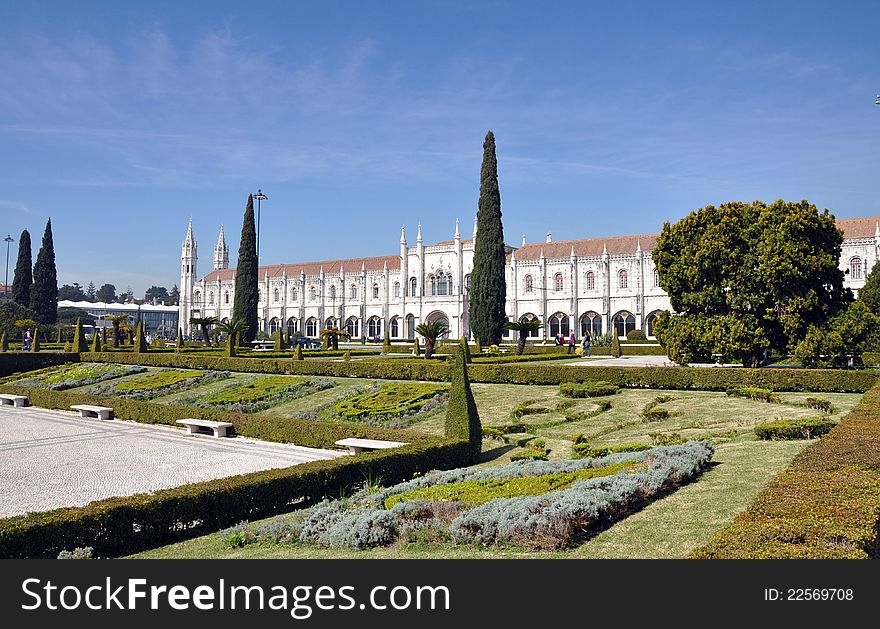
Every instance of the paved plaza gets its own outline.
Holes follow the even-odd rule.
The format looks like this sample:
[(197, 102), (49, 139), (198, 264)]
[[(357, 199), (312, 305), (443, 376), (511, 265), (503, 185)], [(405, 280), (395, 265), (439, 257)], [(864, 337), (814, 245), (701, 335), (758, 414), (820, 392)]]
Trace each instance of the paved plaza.
[(115, 420), (81, 419), (77, 414), (31, 407), (15, 409), (3, 407), (0, 414), (0, 517), (67, 506), (81, 506), (95, 500), (116, 496), (124, 496), (187, 484), (340, 456), (338, 452), (254, 440), (241, 437), (218, 439), (208, 435), (187, 436), (183, 429)]

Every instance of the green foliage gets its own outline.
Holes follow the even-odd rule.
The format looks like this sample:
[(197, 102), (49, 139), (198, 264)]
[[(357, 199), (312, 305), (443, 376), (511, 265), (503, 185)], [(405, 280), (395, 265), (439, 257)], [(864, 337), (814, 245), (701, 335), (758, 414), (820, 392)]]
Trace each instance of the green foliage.
[(822, 329), (818, 326), (810, 326), (803, 340), (794, 347), (793, 356), (806, 367), (833, 366), (840, 367), (847, 366), (851, 360), (857, 365), (862, 363), (862, 356), (874, 336), (880, 329), (880, 318), (871, 311), (864, 301), (854, 301), (842, 312), (833, 318)]
[(58, 289), (54, 247), (51, 226), (51, 219), (48, 219), (42, 242), (33, 271), (33, 282), (31, 293), (30, 309), (34, 312), (35, 319), (42, 324), (54, 324), (57, 319), (57, 305)]
[(188, 380), (202, 378), (206, 373), (199, 371), (185, 371), (169, 370), (156, 373), (143, 377), (127, 381), (116, 385), (115, 390), (123, 392), (141, 391), (159, 389), (172, 386)]
[(421, 352), (419, 343), (418, 339), (415, 339), (413, 343), (413, 355), (416, 356), (420, 356)]
[(779, 403), (780, 399), (774, 392), (768, 389), (757, 387), (740, 387), (738, 388), (731, 388), (727, 389), (726, 394), (733, 397), (741, 397), (763, 402), (772, 403)]
[(271, 401), (279, 401), (283, 398), (293, 399), (291, 394), (312, 382), (309, 378), (295, 378), (280, 376), (264, 376), (246, 383), (232, 385), (205, 397), (204, 402), (207, 407), (247, 407), (259, 403), (265, 403)]
[(31, 346), (31, 351), (35, 353), (40, 351), (40, 339), (38, 334), (39, 330), (37, 325), (34, 325), (33, 340)]
[(273, 336), (274, 345), (273, 348), (275, 352), (281, 352), (283, 348), (283, 342), (281, 328), (279, 327), (275, 332)]
[(607, 446), (593, 446), (581, 440), (577, 440), (572, 447), (572, 451), (576, 458), (600, 458), (612, 454), (634, 452), (644, 451), (649, 449), (654, 446), (643, 444), (626, 444)]
[(387, 354), (391, 352), (391, 344), (389, 336), (386, 333), (384, 340), (383, 339), (382, 355)]
[(518, 341), (516, 347), (516, 355), (522, 355), (525, 349), (527, 338), (532, 333), (540, 330), (544, 326), (539, 318), (534, 318), (524, 321), (506, 321), (504, 325), (504, 329), (512, 330), (518, 332)]
[(467, 440), (470, 445), (473, 461), (479, 456), (482, 446), (482, 433), (480, 420), (468, 377), (468, 369), (463, 348), (459, 347), (452, 371), (452, 378), (445, 427), (445, 436), (450, 439), (457, 440)]
[(124, 365), (105, 363), (81, 363), (51, 371), (32, 376), (23, 373), (23, 378), (15, 381), (15, 386), (45, 388), (57, 391), (84, 386), (111, 379), (146, 371), (146, 368), (139, 366)]
[(634, 329), (628, 332), (626, 336), (627, 340), (634, 341), (646, 341), (647, 339), (645, 334), (642, 330)]
[(654, 403), (650, 403), (644, 407), (640, 413), (641, 416), (645, 422), (649, 422), (667, 420), (670, 416), (670, 412), (665, 408), (658, 406)]
[(817, 438), (827, 433), (836, 425), (836, 421), (820, 417), (814, 417), (795, 420), (779, 420), (763, 423), (755, 426), (754, 431), (758, 438), (765, 440), (788, 440)]
[(880, 315), (880, 266), (875, 264), (866, 278), (865, 284), (859, 291), (858, 296), (858, 300), (864, 303), (874, 315)]
[(144, 335), (143, 324), (140, 320), (136, 325), (135, 342), (135, 353), (147, 353), (149, 349)]
[(351, 339), (351, 335), (347, 331), (334, 327), (332, 328), (324, 329), (319, 332), (319, 334), (323, 342), (322, 349), (326, 350), (339, 351), (339, 340), (347, 341)]
[(246, 328), (241, 332), (240, 343), (248, 344), (255, 339), (258, 328), (258, 319), (257, 315), (259, 295), (258, 261), (256, 247), (256, 231), (254, 218), (253, 197), (249, 194), (243, 221), (238, 259), (235, 275), (235, 289), (232, 319), (238, 319), (244, 321)]
[(296, 345), (293, 355), (293, 359), (298, 361), (302, 361), (303, 359), (303, 350), (301, 345)]
[(351, 361), (351, 353), (350, 351), (346, 351), (343, 355), (343, 361), (347, 362)]
[(483, 146), (484, 152), (482, 165), (477, 220), (478, 227), (474, 245), (473, 269), (471, 275), (471, 288), (469, 292), (469, 317), (471, 329), (476, 339), (485, 344), (501, 343), (506, 317), (505, 307), (506, 299), (505, 264), (506, 253), (504, 241), (494, 133), (488, 131)]
[(836, 409), (829, 400), (812, 397), (807, 397), (805, 401), (809, 407), (823, 412), (827, 414), (836, 414)]
[(433, 354), (437, 340), (442, 336), (448, 332), (448, 327), (443, 321), (429, 321), (419, 324), (415, 329), (416, 333), (425, 338), (425, 358), (430, 359)]
[(611, 355), (616, 358), (619, 358), (622, 354), (622, 352), (619, 338), (617, 334), (613, 332), (612, 338), (611, 351)]
[(20, 235), (17, 260), (14, 272), (14, 278), (10, 297), (13, 301), (26, 308), (29, 308), (31, 304), (31, 294), (33, 282), (32, 263), (32, 246), (29, 232), (26, 228)]
[(336, 406), (336, 414), (347, 420), (378, 419), (386, 419), (410, 415), (419, 411), (431, 400), (447, 391), (447, 386), (424, 383), (385, 382), (375, 390), (367, 391), (341, 401)]
[(466, 363), (471, 364), (472, 360), (470, 348), (466, 337), (462, 336), (460, 340), (460, 344), (464, 350), (464, 354)]
[(843, 287), (843, 275), (838, 267), (843, 237), (827, 210), (822, 213), (806, 201), (792, 203), (779, 200), (769, 206), (759, 201), (748, 204), (739, 202), (701, 208), (673, 225), (665, 225), (652, 254), (674, 310), (680, 314), (663, 322), (663, 338), (657, 336), (665, 347), (676, 346), (670, 357), (680, 363), (683, 355), (690, 355), (693, 361), (704, 355), (718, 354), (742, 360), (746, 366), (764, 365), (770, 352), (781, 354), (802, 340), (811, 325), (820, 326), (843, 309), (851, 298), (851, 293)]
[(88, 351), (88, 347), (80, 319), (78, 318), (75, 330), (72, 348), (72, 352), (79, 353)]
[(544, 414), (549, 414), (550, 408), (534, 406), (532, 406), (540, 400), (526, 400), (516, 405), (512, 410), (510, 416), (512, 420), (518, 420), (527, 415)]
[(559, 394), (564, 397), (573, 398), (582, 398), (606, 396), (618, 393), (618, 386), (610, 384), (607, 382), (597, 381), (599, 382), (564, 382), (559, 385)]
[(5, 352), (9, 351), (9, 344), (7, 334), (5, 330), (2, 332), (2, 336), (0, 336), (0, 351)]
[(10, 299), (0, 297), (0, 333), (6, 333), (9, 339), (16, 341), (21, 339), (22, 328), (16, 324), (20, 321), (31, 321), (27, 327), (32, 327), (34, 315), (30, 309), (23, 306)]

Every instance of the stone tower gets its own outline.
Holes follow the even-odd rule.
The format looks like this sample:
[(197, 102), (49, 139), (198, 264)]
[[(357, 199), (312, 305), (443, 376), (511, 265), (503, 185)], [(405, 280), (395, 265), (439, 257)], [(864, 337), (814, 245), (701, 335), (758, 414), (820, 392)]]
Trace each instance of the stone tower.
[(194, 288), (197, 280), (197, 243), (193, 235), (192, 219), (190, 219), (186, 235), (182, 245), (179, 314), (179, 325), (186, 335), (190, 329), (189, 320), (195, 310), (200, 310), (201, 304), (195, 302)]
[(225, 239), (224, 227), (221, 225), (217, 246), (214, 250), (213, 267), (214, 270), (221, 270), (229, 268), (229, 249)]

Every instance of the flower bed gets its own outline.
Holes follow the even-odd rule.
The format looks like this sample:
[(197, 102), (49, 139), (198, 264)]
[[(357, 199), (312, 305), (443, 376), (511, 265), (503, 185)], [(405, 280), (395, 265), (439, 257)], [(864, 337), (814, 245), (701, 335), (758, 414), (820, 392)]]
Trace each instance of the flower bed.
[[(375, 385), (366, 391), (358, 393), (336, 404), (336, 414), (343, 419), (400, 428), (407, 423), (411, 423), (418, 414), (439, 407), (445, 399), (448, 390), (446, 386), (424, 383), (387, 382)], [(408, 422), (394, 421), (409, 418)]]
[(205, 397), (188, 397), (179, 399), (179, 403), (192, 405), (202, 408), (215, 408), (246, 413), (259, 411), (279, 403), (301, 397), (333, 386), (332, 382), (323, 378), (290, 377), (278, 376), (265, 376), (243, 383), (229, 386)]
[[(360, 549), (386, 545), (415, 536), (448, 540), (462, 544), (515, 544), (541, 548), (561, 548), (576, 544), (608, 523), (632, 513), (651, 499), (699, 475), (706, 467), (714, 450), (709, 442), (689, 442), (683, 445), (655, 448), (640, 452), (616, 454), (603, 458), (549, 462), (541, 461), (512, 463), (501, 467), (455, 469), (447, 472), (436, 472), (384, 489), (368, 487), (349, 498), (321, 503), (308, 511), (299, 526), (299, 541), (324, 547)], [(240, 530), (235, 533), (238, 541), (245, 537)], [(460, 490), (479, 488), (479, 493)], [(475, 494), (474, 502), (466, 501)]]
[(146, 367), (134, 365), (123, 365), (108, 363), (83, 363), (19, 380), (14, 383), (16, 386), (45, 388), (53, 390), (62, 390), (84, 386), (112, 379), (147, 371)]
[(101, 395), (112, 395), (128, 399), (146, 400), (185, 390), (230, 377), (228, 372), (207, 371), (209, 372), (195, 371), (165, 370), (142, 377), (116, 384), (110, 383), (96, 387), (92, 392)]

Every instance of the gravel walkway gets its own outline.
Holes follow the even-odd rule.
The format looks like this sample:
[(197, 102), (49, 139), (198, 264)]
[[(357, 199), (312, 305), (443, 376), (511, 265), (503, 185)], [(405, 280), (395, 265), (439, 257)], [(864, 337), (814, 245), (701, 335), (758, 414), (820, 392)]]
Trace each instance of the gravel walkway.
[(343, 453), (261, 441), (240, 437), (217, 439), (209, 435), (187, 436), (184, 429), (114, 420), (81, 419), (78, 414), (31, 407), (14, 409), (2, 406), (0, 417), (0, 517), (67, 506), (81, 506), (95, 500), (118, 496), (125, 496), (267, 469), (284, 467), (315, 460), (335, 458)]

